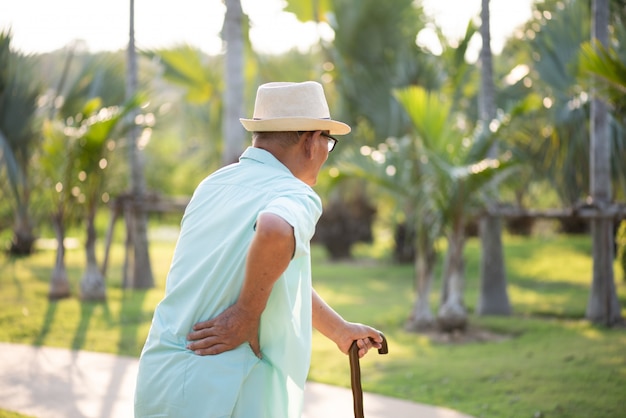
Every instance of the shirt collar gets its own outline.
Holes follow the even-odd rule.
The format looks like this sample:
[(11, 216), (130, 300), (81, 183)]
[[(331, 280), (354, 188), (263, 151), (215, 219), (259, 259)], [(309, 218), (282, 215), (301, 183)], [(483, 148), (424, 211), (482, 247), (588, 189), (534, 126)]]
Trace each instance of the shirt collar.
[(288, 168), (269, 152), (263, 149), (254, 147), (248, 147), (242, 154), (240, 157), (240, 163), (243, 160), (253, 160), (263, 164), (265, 164), (292, 174)]

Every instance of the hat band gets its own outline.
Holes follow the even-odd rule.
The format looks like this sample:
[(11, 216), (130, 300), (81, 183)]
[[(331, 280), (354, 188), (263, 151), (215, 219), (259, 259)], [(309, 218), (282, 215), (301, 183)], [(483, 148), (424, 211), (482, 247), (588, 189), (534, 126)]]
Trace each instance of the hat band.
[[(266, 120), (271, 120), (275, 118), (272, 118), (266, 119), (258, 118), (254, 118), (252, 119), (257, 121)], [(327, 118), (313, 118), (311, 119), (327, 120), (331, 120), (331, 118), (329, 117)]]

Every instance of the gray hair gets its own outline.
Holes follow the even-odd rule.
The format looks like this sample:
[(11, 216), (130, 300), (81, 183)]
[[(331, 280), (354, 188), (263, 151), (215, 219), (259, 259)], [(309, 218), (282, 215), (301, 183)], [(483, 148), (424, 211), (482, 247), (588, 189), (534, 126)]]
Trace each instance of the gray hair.
[(294, 131), (266, 132), (256, 132), (256, 131), (252, 133), (252, 139), (253, 145), (261, 145), (262, 143), (266, 143), (271, 142), (279, 144), (283, 148), (287, 148), (298, 143), (300, 138), (299, 133)]

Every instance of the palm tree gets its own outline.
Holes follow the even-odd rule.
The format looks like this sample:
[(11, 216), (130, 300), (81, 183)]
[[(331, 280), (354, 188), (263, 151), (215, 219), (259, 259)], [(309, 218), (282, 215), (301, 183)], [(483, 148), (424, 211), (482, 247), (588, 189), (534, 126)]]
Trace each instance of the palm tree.
[[(111, 134), (129, 107), (118, 108), (109, 104), (123, 100), (123, 83), (120, 79), (120, 62), (115, 55), (77, 57), (72, 53), (61, 76), (63, 81), (48, 103), (62, 103), (51, 109), (46, 124), (44, 145), (40, 161), (48, 193), (47, 198), (52, 208), (52, 222), (57, 240), (57, 258), (51, 282), (50, 297), (54, 299), (69, 296), (69, 288), (64, 261), (65, 250), (64, 241), (66, 227), (84, 216), (86, 231), (85, 253), (86, 257), (86, 267), (81, 283), (81, 298), (91, 300), (104, 300), (106, 296), (104, 277), (98, 266), (95, 249), (96, 237), (94, 221), (103, 190), (105, 167), (110, 171), (111, 159), (107, 156), (112, 149)], [(70, 71), (75, 60), (82, 61), (78, 71)]]
[[(480, 235), (482, 248), (481, 267), (481, 282), (477, 313), (481, 315), (495, 314), (500, 315), (510, 315), (511, 309), (508, 296), (502, 244), (502, 229), (500, 219), (487, 214), (480, 219)], [(495, 89), (493, 78), (490, 26), (489, 0), (482, 0), (480, 33), (482, 40), (482, 46), (480, 54), (481, 78), (481, 86), (479, 103), (480, 113), (481, 129), (485, 131), (490, 129), (490, 123), (496, 119)], [(498, 154), (498, 145), (496, 141), (490, 151), (489, 156), (493, 158)], [(497, 200), (497, 185), (495, 185), (493, 193)]]
[[(532, 49), (528, 54), (531, 64), (530, 73), (535, 92), (542, 109), (533, 115), (533, 124), (515, 133), (518, 148), (531, 157), (527, 159), (534, 169), (536, 175), (549, 180), (565, 205), (572, 206), (598, 192), (593, 198), (600, 208), (610, 202), (612, 182), (625, 180), (624, 150), (625, 138), (623, 129), (614, 118), (607, 114), (601, 103), (591, 99), (596, 96), (579, 77), (579, 67), (585, 68), (593, 62), (583, 59), (593, 51), (593, 45), (598, 45), (598, 53), (602, 54), (601, 42), (588, 43), (592, 18), (588, 3), (580, 1), (555, 2), (554, 0), (536, 4), (538, 18), (529, 23), (526, 32), (533, 34), (528, 44)], [(609, 227), (595, 220), (592, 235), (604, 235), (603, 244), (594, 245), (594, 250), (599, 258), (595, 258), (592, 288), (586, 316), (593, 321), (611, 324), (618, 320), (619, 310), (614, 292), (613, 275), (611, 265), (613, 246), (609, 243), (613, 235)], [(614, 40), (624, 42), (623, 13), (615, 13)], [(601, 3), (594, 4), (594, 8), (605, 11), (599, 16), (607, 15), (594, 24), (594, 28), (608, 30), (608, 5)], [(604, 69), (607, 76), (613, 71), (609, 67)], [(610, 131), (614, 134), (611, 141), (606, 136)], [(624, 100), (622, 91), (616, 103)], [(583, 60), (579, 59), (582, 44)], [(589, 146), (600, 146), (592, 150)]]
[[(140, 289), (150, 288), (154, 286), (154, 278), (150, 262), (149, 246), (147, 233), (148, 223), (146, 209), (140, 204), (132, 204), (128, 215), (127, 232), (131, 247), (127, 246), (126, 263), (123, 280), (125, 287)], [(130, 171), (130, 193), (134, 202), (142, 202), (147, 193), (143, 171), (143, 162), (141, 152), (138, 147), (138, 140), (140, 132), (140, 126), (132, 125), (128, 135), (128, 147)], [(127, 55), (127, 64), (126, 97), (128, 101), (137, 95), (138, 85), (138, 72), (134, 33), (134, 0), (130, 0), (130, 17), (129, 40)], [(130, 112), (130, 120), (134, 121), (137, 110)]]
[(29, 58), (17, 53), (12, 52), (10, 47), (11, 37), (11, 32), (1, 32), (0, 37), (0, 164), (6, 168), (6, 172), (9, 183), (13, 206), (14, 220), (14, 233), (10, 249), (10, 253), (23, 255), (31, 253), (35, 239), (30, 211), (31, 182), (29, 170), (35, 147), (39, 139), (36, 126), (38, 107), (37, 100), (42, 91), (42, 87), (34, 73)]
[[(591, 290), (586, 312), (586, 316), (590, 321), (610, 326), (622, 321), (621, 312), (615, 288), (613, 265), (614, 251), (613, 220), (605, 218), (593, 218), (591, 224), (592, 228), (591, 233), (593, 240), (593, 276)], [(610, 167), (611, 151), (608, 112), (607, 104), (598, 97), (593, 97), (591, 104), (591, 141), (590, 166), (591, 194), (594, 204), (599, 208), (605, 208), (611, 201), (612, 197)], [(594, 0), (592, 14), (592, 38), (602, 45), (606, 47), (608, 43), (609, 11), (609, 0)]]
[[(615, 188), (614, 192), (616, 196), (626, 197), (626, 164), (622, 164), (626, 159), (626, 147), (623, 140), (626, 135), (626, 61), (620, 54), (615, 48), (608, 48), (597, 42), (587, 42), (581, 46), (580, 72), (583, 78), (593, 84), (594, 93), (609, 105), (612, 137), (611, 146), (611, 171)], [(626, 22), (614, 22), (615, 33), (621, 33), (620, 44), (626, 44)]]
[[(368, 185), (375, 188), (375, 194), (382, 200), (390, 202), (396, 212), (394, 216), (411, 231), (415, 231), (415, 257), (415, 285), (417, 297), (405, 326), (408, 331), (419, 331), (431, 328), (436, 324), (430, 303), (430, 292), (432, 285), (437, 252), (434, 244), (441, 233), (441, 218), (429, 195), (433, 192), (428, 187), (433, 184), (425, 180), (426, 167), (428, 160), (424, 158), (425, 152), (422, 142), (414, 136), (408, 135), (400, 138), (391, 137), (376, 147), (363, 146), (358, 152), (353, 148), (346, 149), (337, 164), (340, 173), (335, 180), (341, 181), (343, 177), (355, 177), (365, 180)], [(438, 118), (431, 114), (428, 121), (435, 123)]]
[(73, 170), (77, 175), (79, 182), (74, 186), (79, 200), (85, 207), (86, 237), (85, 247), (86, 259), (86, 269), (81, 280), (81, 300), (105, 300), (107, 295), (103, 273), (98, 265), (95, 246), (96, 242), (95, 215), (102, 199), (106, 177), (105, 173), (109, 163), (109, 156), (115, 145), (112, 135), (130, 109), (138, 105), (135, 101), (120, 108), (116, 107), (101, 107), (101, 99), (94, 99), (88, 103), (81, 114), (86, 115), (74, 129), (68, 130), (77, 134), (72, 141), (74, 145), (75, 164)]
[(396, 96), (409, 116), (419, 139), (423, 144), (428, 163), (424, 175), (424, 182), (433, 208), (441, 217), (441, 227), (448, 244), (444, 265), (442, 299), (437, 318), (442, 330), (464, 329), (468, 322), (468, 315), (463, 303), (465, 269), (463, 252), (466, 239), (465, 234), (466, 224), (482, 210), (484, 199), (481, 194), (497, 176), (503, 173), (512, 163), (506, 159), (489, 158), (488, 154), (497, 132), (478, 130), (473, 139), (468, 139), (464, 132), (453, 124), (451, 105), (435, 93), (429, 93), (421, 87), (412, 87), (395, 92)]
[(104, 277), (97, 264), (95, 248), (96, 236), (94, 222), (104, 177), (102, 172), (108, 163), (104, 157), (110, 131), (121, 118), (121, 112), (113, 108), (102, 108), (100, 99), (96, 98), (87, 102), (81, 112), (75, 117), (64, 119), (47, 120), (40, 163), (45, 180), (45, 188), (53, 208), (51, 219), (57, 242), (57, 254), (50, 285), (49, 299), (58, 299), (70, 296), (70, 290), (65, 261), (65, 233), (68, 225), (75, 222), (84, 215), (86, 224), (86, 239), (85, 243), (86, 267), (81, 282), (81, 298), (85, 300), (104, 300), (106, 296)]
[(41, 156), (39, 160), (43, 177), (43, 188), (46, 200), (50, 202), (51, 212), (51, 221), (57, 243), (56, 256), (49, 287), (48, 298), (54, 300), (69, 297), (71, 293), (65, 261), (65, 242), (67, 223), (74, 222), (79, 217), (76, 212), (79, 208), (77, 197), (72, 192), (71, 184), (75, 177), (72, 169), (73, 161), (73, 145), (63, 131), (64, 127), (60, 120), (46, 120), (43, 131), (44, 137)]
[(225, 83), (224, 96), (224, 113), (223, 120), (224, 152), (221, 162), (225, 165), (236, 161), (243, 150), (244, 146), (245, 132), (238, 119), (244, 115), (244, 89), (245, 85), (244, 70), (244, 41), (243, 36), (247, 31), (247, 21), (244, 25), (245, 16), (243, 13), (240, 0), (225, 0), (226, 12), (222, 32), (222, 38), (226, 46), (224, 79)]
[[(401, 136), (412, 126), (392, 92), (394, 88), (400, 88), (414, 84), (426, 86), (430, 89), (440, 89), (452, 98), (450, 102), (455, 104), (455, 110), (472, 109), (466, 93), (472, 89), (465, 89), (471, 75), (471, 68), (464, 60), (465, 52), (475, 29), (469, 24), (465, 37), (456, 48), (451, 47), (442, 39), (445, 49), (441, 59), (436, 59), (420, 50), (415, 44), (415, 36), (422, 27), (414, 23), (420, 20), (421, 11), (410, 1), (381, 2), (367, 1), (356, 4), (352, 2), (335, 2), (332, 24), (336, 34), (332, 48), (328, 48), (329, 55), (335, 69), (332, 73), (346, 119), (356, 123), (356, 134), (362, 137), (361, 143), (371, 144), (380, 143), (380, 138)], [(406, 172), (408, 166), (413, 167), (414, 175), (409, 176), (413, 184), (402, 183), (402, 193), (396, 191), (398, 203), (411, 229), (415, 228), (416, 244), (416, 284), (418, 295), (413, 311), (407, 323), (408, 328), (417, 329), (429, 326), (434, 321), (427, 301), (435, 258), (434, 237), (438, 236), (435, 204), (421, 204), (418, 212), (415, 202), (427, 202), (422, 198), (416, 198), (417, 188), (427, 195), (416, 158), (411, 164), (400, 164), (401, 170)], [(393, 149), (400, 149), (403, 155), (409, 155), (412, 141), (398, 140)], [(366, 178), (375, 183), (375, 169), (369, 169)], [(387, 142), (382, 146), (387, 149), (393, 148)], [(385, 153), (385, 162), (391, 158), (389, 153)], [(452, 110), (441, 108), (442, 112), (447, 114)], [(384, 172), (379, 174), (389, 177)]]
[[(415, 282), (418, 296), (406, 324), (407, 330), (418, 331), (431, 327), (435, 321), (430, 305), (429, 298), (436, 258), (436, 239), (442, 235), (446, 236), (448, 244), (444, 272), (444, 285), (442, 302), (437, 319), (443, 330), (463, 328), (467, 325), (467, 313), (463, 305), (464, 262), (463, 255), (466, 222), (482, 210), (483, 201), (481, 193), (498, 174), (502, 173), (511, 163), (496, 159), (486, 158), (489, 148), (498, 132), (479, 134), (472, 142), (451, 123), (454, 113), (450, 104), (435, 93), (429, 93), (423, 88), (415, 86), (396, 91), (396, 97), (407, 113), (414, 127), (413, 134), (398, 138), (390, 138), (375, 148), (363, 146), (358, 154), (354, 149), (345, 151), (337, 165), (342, 175), (357, 176), (366, 180), (393, 201), (404, 222), (416, 231)], [(501, 130), (507, 125), (501, 124)]]
[[(439, 89), (441, 97), (436, 94), (427, 94), (425, 89), (413, 87), (395, 93), (396, 98), (411, 122), (412, 131), (417, 132), (421, 150), (418, 154), (421, 158), (432, 153), (432, 144), (445, 144), (449, 136), (454, 136), (450, 130), (451, 114), (467, 114), (463, 119), (468, 132), (472, 130), (470, 106), (467, 94), (469, 90), (464, 88), (470, 81), (472, 68), (464, 59), (466, 50), (475, 31), (474, 27), (469, 23), (464, 37), (455, 48), (440, 34), (440, 40), (444, 50), (440, 58), (433, 62), (428, 59), (421, 59), (419, 68), (424, 69), (421, 80), (426, 89)], [(433, 268), (436, 258), (434, 240), (445, 232), (446, 217), (436, 198), (440, 184), (435, 181), (437, 170), (433, 170), (434, 162), (429, 156), (421, 170), (421, 180), (415, 182), (412, 187), (421, 188), (423, 196), (420, 200), (419, 210), (415, 216), (423, 223), (416, 226), (416, 246), (422, 254), (416, 254), (416, 285), (418, 296), (407, 324), (407, 329), (418, 330), (429, 324), (432, 316), (428, 313), (428, 295), (432, 281)], [(447, 279), (444, 285), (444, 295), (448, 293), (449, 285)], [(436, 73), (447, 74), (446, 77), (431, 75)], [(443, 318), (441, 308), (439, 318)], [(462, 288), (457, 288), (462, 294)], [(443, 320), (442, 325), (447, 326)], [(466, 316), (461, 322), (466, 321)]]

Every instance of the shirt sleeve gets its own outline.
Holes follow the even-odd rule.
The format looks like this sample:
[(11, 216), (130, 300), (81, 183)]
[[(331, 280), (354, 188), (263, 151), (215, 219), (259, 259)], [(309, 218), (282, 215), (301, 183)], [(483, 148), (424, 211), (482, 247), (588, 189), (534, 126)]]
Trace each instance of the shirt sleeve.
[(322, 212), (322, 206), (319, 197), (314, 194), (309, 195), (280, 196), (270, 202), (259, 214), (266, 213), (272, 213), (282, 218), (294, 228), (295, 248), (294, 259), (310, 253), (310, 242), (314, 234), (316, 225)]

